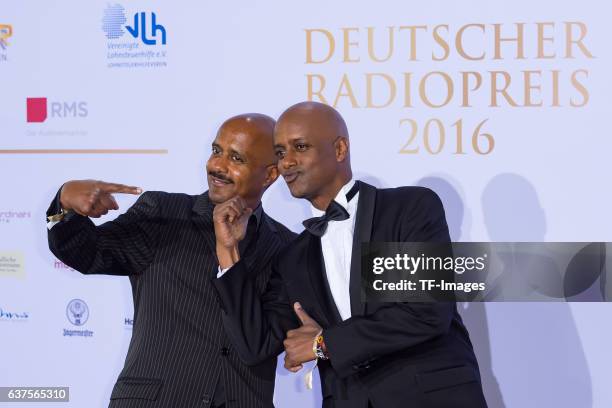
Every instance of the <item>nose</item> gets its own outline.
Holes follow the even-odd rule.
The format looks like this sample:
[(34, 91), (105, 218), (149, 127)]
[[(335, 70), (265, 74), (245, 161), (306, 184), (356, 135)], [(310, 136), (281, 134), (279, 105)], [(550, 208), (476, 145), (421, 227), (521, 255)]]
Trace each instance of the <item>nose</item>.
[(223, 174), (227, 174), (228, 169), (227, 165), (227, 161), (224, 157), (219, 155), (220, 156), (211, 156), (208, 161), (207, 164), (207, 170), (210, 171)]
[(296, 166), (297, 164), (295, 156), (292, 152), (288, 151), (287, 151), (284, 156), (279, 162), (279, 166), (284, 170), (290, 170), (291, 168)]

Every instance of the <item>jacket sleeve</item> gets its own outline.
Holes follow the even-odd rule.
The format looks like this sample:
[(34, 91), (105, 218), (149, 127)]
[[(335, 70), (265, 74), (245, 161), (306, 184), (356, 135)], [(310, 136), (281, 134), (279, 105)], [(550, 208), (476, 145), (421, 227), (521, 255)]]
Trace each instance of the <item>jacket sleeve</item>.
[[(152, 192), (145, 192), (140, 196), (135, 204), (125, 213), (113, 220), (97, 226), (87, 217), (72, 212), (65, 216), (63, 220), (48, 228), (48, 242), (50, 250), (56, 257), (69, 266), (84, 274), (132, 275), (140, 272), (152, 261), (160, 226), (160, 208), (156, 200), (156, 194)], [(60, 213), (59, 192), (47, 210), (47, 215)]]
[(244, 261), (240, 260), (218, 279), (213, 279), (213, 284), (217, 291), (218, 297), (223, 313), (223, 323), (241, 359), (248, 365), (256, 365), (270, 358), (275, 357), (283, 351), (283, 342), (287, 331), (298, 327), (299, 323), (290, 304), (276, 261), (271, 263), (271, 277), (263, 294), (258, 291), (255, 284), (255, 277), (257, 273), (250, 271)]
[[(367, 367), (374, 360), (428, 341), (447, 332), (454, 316), (455, 302), (414, 303), (391, 303), (376, 310), (373, 314), (352, 317), (324, 331), (323, 336), (330, 358), (330, 363), (341, 378), (354, 374)], [(401, 238), (403, 242), (450, 242), (443, 206), (437, 195), (429, 190), (423, 189), (424, 193), (418, 198), (415, 205), (402, 220)]]

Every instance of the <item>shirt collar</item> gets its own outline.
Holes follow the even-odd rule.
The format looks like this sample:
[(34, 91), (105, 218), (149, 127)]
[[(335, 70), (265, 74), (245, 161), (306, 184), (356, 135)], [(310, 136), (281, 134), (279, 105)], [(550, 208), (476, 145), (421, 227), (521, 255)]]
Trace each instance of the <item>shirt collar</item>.
[[(352, 179), (342, 187), (334, 199), (335, 201), (348, 211), (349, 207), (346, 195), (355, 184), (355, 180)], [(325, 211), (320, 210), (315, 207), (311, 204), (311, 212), (314, 217), (319, 217), (323, 215)]]

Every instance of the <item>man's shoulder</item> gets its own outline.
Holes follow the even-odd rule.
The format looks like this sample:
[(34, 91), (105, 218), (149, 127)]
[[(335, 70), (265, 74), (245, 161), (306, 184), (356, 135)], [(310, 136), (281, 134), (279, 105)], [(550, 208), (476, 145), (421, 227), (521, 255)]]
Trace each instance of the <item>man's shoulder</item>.
[(377, 189), (376, 199), (377, 203), (377, 207), (387, 210), (393, 208), (401, 209), (404, 211), (411, 209), (423, 207), (436, 207), (441, 206), (441, 201), (438, 195), (432, 190), (426, 187), (416, 186), (403, 186), (393, 188)]
[(148, 195), (157, 199), (175, 201), (173, 200), (179, 201), (183, 200), (184, 201), (190, 201), (192, 202), (201, 195), (192, 195), (184, 193), (179, 193), (162, 191), (148, 190), (143, 192), (141, 196)]
[(183, 193), (176, 193), (161, 191), (146, 191), (138, 197), (138, 202), (160, 207), (163, 211), (163, 213), (169, 213), (182, 212), (187, 210), (191, 210), (199, 195), (191, 195)]
[(390, 199), (399, 198), (403, 200), (409, 199), (418, 201), (425, 200), (425, 201), (432, 200), (439, 200), (438, 195), (432, 190), (426, 187), (418, 186), (400, 186), (400, 187), (380, 189), (378, 191), (379, 199), (385, 200)]
[(277, 233), (283, 242), (287, 244), (295, 240), (295, 238), (299, 235), (292, 231), (283, 224), (276, 220), (272, 217), (266, 213), (265, 214), (267, 220), (271, 226), (273, 230)]
[(287, 241), (281, 250), (278, 255), (279, 261), (284, 262), (288, 262), (292, 265), (299, 262), (305, 258), (307, 249), (309, 248), (310, 239), (313, 237), (307, 230), (303, 230), (300, 234), (290, 231), (291, 235), (291, 239)]

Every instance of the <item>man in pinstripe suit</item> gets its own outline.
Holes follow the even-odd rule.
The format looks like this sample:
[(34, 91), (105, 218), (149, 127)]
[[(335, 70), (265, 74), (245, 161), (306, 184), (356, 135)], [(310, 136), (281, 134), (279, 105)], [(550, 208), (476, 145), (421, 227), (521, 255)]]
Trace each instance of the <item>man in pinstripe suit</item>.
[(134, 320), (133, 333), (124, 367), (112, 391), (110, 408), (164, 407), (271, 407), (277, 358), (271, 358), (253, 367), (244, 365), (231, 345), (223, 325), (221, 314), (211, 283), (219, 270), (215, 251), (215, 233), (213, 225), (213, 211), (216, 206), (240, 196), (250, 210), (239, 221), (247, 226), (240, 235), (242, 256), (255, 272), (258, 289), (263, 291), (270, 275), (270, 261), (281, 248), (296, 236), (267, 215), (260, 206), (263, 192), (278, 178), (277, 160), (273, 151), (273, 119), (261, 114), (245, 114), (227, 120), (220, 128), (212, 146), (212, 153), (206, 165), (209, 191), (197, 196), (160, 192), (145, 192), (128, 211), (112, 221), (97, 226), (90, 220), (119, 208), (111, 193), (141, 194), (140, 188), (91, 180), (69, 181), (63, 185), (47, 212), (49, 248), (61, 261), (84, 274), (103, 274), (129, 276), (134, 302)]

